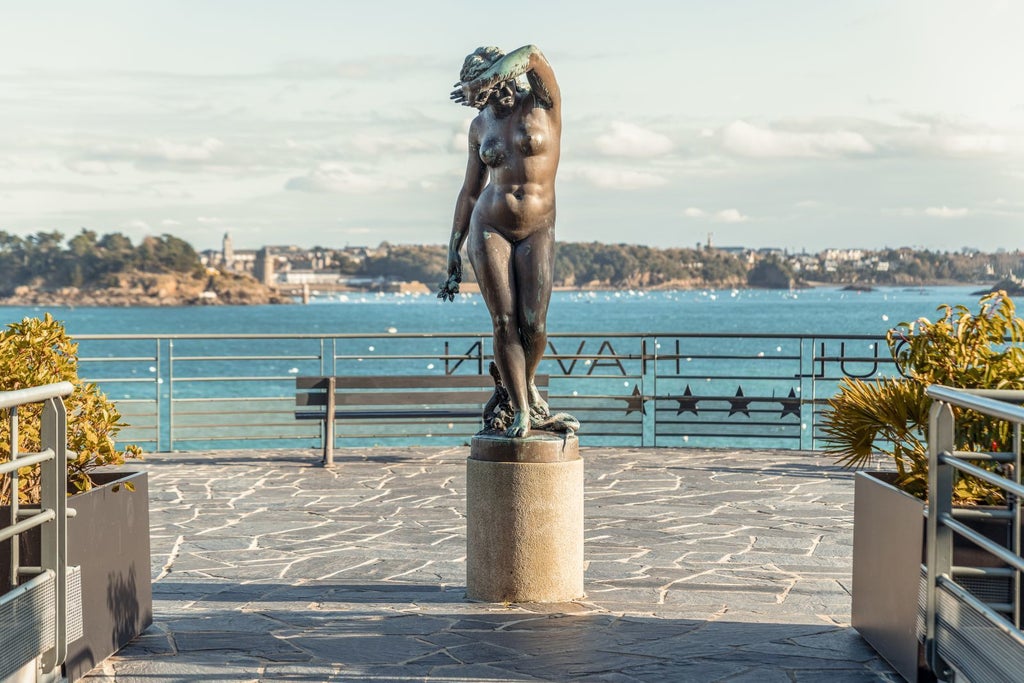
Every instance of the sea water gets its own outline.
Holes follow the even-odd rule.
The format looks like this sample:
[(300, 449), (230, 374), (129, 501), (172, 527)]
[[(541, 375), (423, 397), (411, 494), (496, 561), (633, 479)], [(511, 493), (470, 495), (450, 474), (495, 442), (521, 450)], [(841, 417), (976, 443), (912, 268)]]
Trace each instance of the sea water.
[[(547, 325), (551, 333), (673, 333), (883, 334), (899, 322), (936, 317), (937, 306), (962, 304), (976, 310), (979, 296), (971, 293), (978, 287), (950, 287), (880, 288), (866, 293), (827, 288), (796, 290), (569, 291), (553, 293)], [(479, 294), (462, 294), (453, 302), (442, 302), (432, 295), (350, 293), (314, 296), (309, 305), (82, 308), (70, 307), (0, 307), (0, 323), (8, 323), (49, 313), (65, 323), (69, 334), (301, 334), (488, 333), (490, 326), (487, 309)]]

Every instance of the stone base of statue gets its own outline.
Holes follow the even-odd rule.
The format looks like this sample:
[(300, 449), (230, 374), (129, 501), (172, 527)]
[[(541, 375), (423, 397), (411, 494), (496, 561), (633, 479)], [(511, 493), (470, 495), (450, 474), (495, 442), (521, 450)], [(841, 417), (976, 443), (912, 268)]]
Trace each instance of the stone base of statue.
[(484, 433), (474, 437), (467, 463), (467, 598), (486, 602), (567, 602), (584, 596), (583, 462), (579, 455), (576, 436), (534, 430), (527, 438), (513, 439), (497, 434)]

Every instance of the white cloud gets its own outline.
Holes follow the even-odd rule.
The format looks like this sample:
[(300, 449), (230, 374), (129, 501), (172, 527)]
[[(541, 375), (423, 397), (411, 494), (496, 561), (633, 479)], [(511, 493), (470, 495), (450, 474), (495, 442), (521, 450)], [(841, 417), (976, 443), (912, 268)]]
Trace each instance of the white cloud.
[[(426, 141), (393, 134), (389, 135), (380, 135), (358, 134), (352, 138), (352, 145), (355, 150), (363, 154), (375, 156), (382, 154), (397, 152), (401, 154), (432, 151), (437, 147)], [(463, 137), (463, 149), (466, 145), (465, 137)]]
[(286, 182), (285, 189), (298, 191), (351, 194), (366, 194), (389, 188), (398, 187), (401, 183), (376, 175), (364, 168), (358, 170), (347, 164), (332, 162), (324, 162), (304, 176), (293, 177)]
[(718, 211), (714, 216), (715, 222), (732, 223), (738, 223), (745, 222), (750, 218), (734, 208)]
[(717, 211), (712, 214), (702, 209), (695, 207), (689, 207), (683, 211), (683, 215), (689, 218), (699, 219), (708, 217), (710, 215), (711, 221), (723, 223), (740, 223), (749, 220), (748, 216), (742, 213), (738, 209), (732, 208)]
[(182, 225), (179, 221), (173, 219), (164, 219), (161, 221), (161, 225), (167, 227), (174, 227)]
[(668, 182), (664, 177), (647, 172), (628, 169), (604, 168), (585, 168), (566, 175), (581, 177), (593, 185), (604, 189), (627, 190), (637, 190), (664, 186)]
[(938, 137), (937, 144), (939, 150), (955, 156), (968, 156), (1001, 154), (1008, 150), (1009, 144), (1005, 136), (994, 134), (952, 134)]
[(217, 217), (199, 216), (196, 219), (198, 223), (205, 225), (216, 225), (224, 223), (223, 219)]
[(224, 143), (218, 139), (210, 137), (199, 143), (193, 144), (174, 142), (158, 138), (146, 152), (151, 156), (160, 160), (176, 162), (184, 162), (207, 161), (213, 158), (216, 153), (224, 147)]
[(112, 175), (116, 173), (112, 166), (104, 161), (86, 160), (69, 161), (66, 165), (72, 171), (84, 175)]
[(816, 158), (871, 154), (875, 151), (875, 146), (861, 133), (848, 130), (816, 131), (799, 131), (777, 130), (757, 126), (738, 119), (724, 127), (722, 131), (722, 145), (729, 151), (737, 155), (760, 158), (790, 157), (795, 158)]
[(601, 153), (612, 156), (638, 157), (645, 158), (664, 155), (672, 150), (673, 146), (672, 141), (666, 136), (630, 123), (622, 122), (611, 122), (609, 132), (598, 136), (595, 141), (597, 148)]
[(966, 208), (952, 208), (944, 205), (940, 207), (929, 207), (924, 210), (924, 214), (931, 217), (941, 218), (946, 219), (961, 218), (969, 214), (969, 210)]

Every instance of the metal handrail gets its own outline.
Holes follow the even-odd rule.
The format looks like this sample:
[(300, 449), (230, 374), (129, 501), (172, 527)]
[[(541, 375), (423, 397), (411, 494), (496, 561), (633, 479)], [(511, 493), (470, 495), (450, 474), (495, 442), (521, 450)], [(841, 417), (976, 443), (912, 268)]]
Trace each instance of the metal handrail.
[[(1000, 390), (969, 390), (933, 385), (925, 391), (933, 400), (929, 420), (929, 510), (927, 528), (927, 567), (925, 637), (926, 653), (933, 672), (943, 681), (953, 677), (958, 669), (967, 671), (970, 679), (975, 671), (991, 672), (1008, 668), (1019, 673), (1024, 657), (1024, 633), (1021, 629), (1021, 592), (1024, 563), (1021, 528), (1024, 493), (1022, 482), (1022, 427), (1024, 423), (1024, 391)], [(1012, 478), (970, 463), (972, 453), (955, 450), (956, 416), (954, 408), (974, 411), (992, 420), (1007, 422), (1013, 426), (1013, 439), (1009, 453), (985, 453), (982, 460), (1010, 464)], [(953, 486), (958, 475), (975, 477), (1005, 491), (1010, 509), (998, 515), (966, 514), (952, 506)], [(976, 575), (1008, 577), (1012, 588), (1010, 601), (983, 602), (958, 583), (957, 578)], [(954, 566), (953, 543), (954, 535), (963, 538), (1007, 565), (996, 569)], [(1010, 519), (1009, 548), (998, 544), (958, 520), (984, 517)], [(954, 634), (949, 632), (955, 623), (965, 624)], [(939, 607), (952, 599), (958, 607)], [(966, 627), (966, 623), (985, 625), (983, 629)]]
[(40, 403), (49, 399), (68, 396), (73, 392), (74, 386), (67, 381), (11, 391), (0, 392), (0, 410), (33, 403)]

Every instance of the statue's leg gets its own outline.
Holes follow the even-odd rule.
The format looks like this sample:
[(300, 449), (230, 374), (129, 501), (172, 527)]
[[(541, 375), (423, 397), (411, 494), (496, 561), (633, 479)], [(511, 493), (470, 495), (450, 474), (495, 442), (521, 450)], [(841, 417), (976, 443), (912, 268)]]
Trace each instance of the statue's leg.
[(472, 226), (467, 245), (467, 252), (474, 269), (482, 295), (490, 313), (493, 327), (493, 339), (495, 362), (502, 380), (507, 390), (514, 413), (513, 423), (505, 432), (510, 437), (523, 437), (529, 432), (529, 405), (526, 363), (522, 341), (518, 329), (516, 310), (516, 297), (517, 293), (516, 276), (512, 263), (513, 245), (497, 232), (489, 231), (481, 226)]
[(535, 383), (535, 375), (547, 346), (546, 322), (553, 282), (554, 254), (554, 231), (552, 227), (537, 231), (515, 245), (515, 270), (516, 274), (519, 330), (523, 345), (530, 406), (532, 411), (546, 417), (549, 413), (549, 408), (537, 389)]

